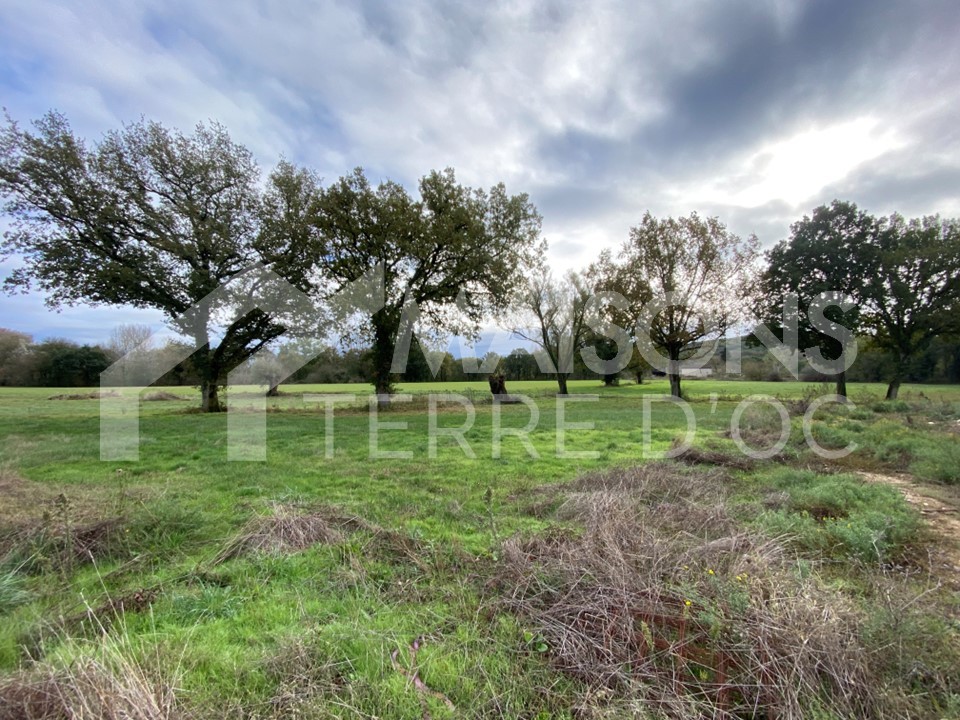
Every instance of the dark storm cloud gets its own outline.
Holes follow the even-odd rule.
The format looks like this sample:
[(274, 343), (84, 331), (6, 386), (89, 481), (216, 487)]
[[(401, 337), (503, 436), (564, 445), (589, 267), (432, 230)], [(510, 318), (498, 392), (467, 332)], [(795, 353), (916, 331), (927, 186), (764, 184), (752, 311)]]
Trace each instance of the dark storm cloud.
[[(0, 10), (0, 92), (14, 116), (24, 121), (54, 107), (64, 111), (81, 134), (91, 137), (143, 115), (186, 129), (203, 120), (218, 119), (269, 168), (281, 155), (313, 167), (328, 180), (363, 164), (374, 178), (394, 178), (411, 188), (429, 169), (453, 166), (462, 181), (479, 187), (505, 180), (510, 192), (528, 192), (544, 215), (544, 233), (551, 243), (550, 259), (559, 271), (591, 262), (602, 247), (619, 244), (647, 209), (658, 215), (715, 214), (741, 236), (755, 232), (766, 246), (788, 234), (790, 222), (839, 195), (875, 212), (960, 214), (960, 128), (955, 120), (960, 114), (960, 6), (955, 2), (791, 2), (656, 2), (500, 0), (480, 4), (435, 0), (348, 3), (320, 1), (197, 3), (176, 0), (148, 7), (95, 0), (36, 0)], [(16, 300), (4, 300), (0, 325), (16, 320)]]

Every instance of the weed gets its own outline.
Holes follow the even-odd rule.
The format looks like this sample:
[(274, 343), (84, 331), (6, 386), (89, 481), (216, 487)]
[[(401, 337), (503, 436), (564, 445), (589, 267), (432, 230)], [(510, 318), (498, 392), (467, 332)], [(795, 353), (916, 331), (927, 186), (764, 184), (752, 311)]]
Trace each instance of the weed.
[(764, 476), (763, 484), (786, 493), (786, 507), (761, 512), (754, 521), (771, 534), (789, 536), (792, 543), (817, 557), (841, 558), (845, 557), (878, 563), (885, 562), (905, 550), (907, 545), (916, 538), (919, 527), (919, 520), (915, 511), (910, 508), (897, 490), (882, 484), (870, 483), (852, 475), (818, 475), (810, 471), (780, 468)]
[(14, 608), (27, 602), (31, 597), (29, 592), (25, 589), (23, 579), (17, 569), (0, 570), (0, 617), (4, 616), (11, 612)]
[(159, 657), (146, 661), (143, 647), (130, 637), (124, 628), (118, 633), (101, 633), (94, 641), (64, 640), (53, 658), (0, 680), (0, 720), (59, 720), (63, 718), (100, 718), (104, 720), (173, 720), (181, 716), (180, 704), (175, 694), (180, 672), (178, 663), (171, 667)]
[(258, 516), (249, 521), (240, 532), (224, 549), (213, 562), (220, 563), (250, 552), (273, 553), (287, 553), (301, 551), (319, 543), (329, 544), (339, 542), (343, 535), (321, 514), (303, 512), (296, 508), (281, 504), (273, 504), (270, 515)]

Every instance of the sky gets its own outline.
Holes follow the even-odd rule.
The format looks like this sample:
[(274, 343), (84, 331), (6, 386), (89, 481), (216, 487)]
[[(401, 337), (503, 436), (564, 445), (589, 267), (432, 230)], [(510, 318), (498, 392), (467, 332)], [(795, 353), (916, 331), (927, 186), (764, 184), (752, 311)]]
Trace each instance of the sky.
[[(397, 180), (412, 189), (429, 170), (453, 166), (461, 183), (487, 187), (503, 180), (511, 193), (527, 192), (542, 214), (550, 264), (557, 272), (587, 266), (604, 247), (618, 247), (643, 215), (715, 215), (740, 236), (756, 234), (765, 248), (788, 236), (790, 223), (835, 198), (850, 200), (875, 214), (960, 216), (960, 6), (956, 1), (888, 2), (883, 0), (612, 2), (506, 0), (502, 2), (263, 0), (137, 2), (0, 0), (0, 105), (23, 124), (53, 108), (65, 113), (77, 133), (91, 140), (144, 116), (186, 131), (202, 121), (217, 120), (269, 170), (281, 157), (312, 167), (330, 181), (361, 165), (372, 178)], [(0, 297), (0, 327), (84, 342), (103, 341), (119, 323), (164, 324), (160, 312), (78, 306), (53, 312), (34, 294)], [(0, 278), (17, 263), (0, 261)]]

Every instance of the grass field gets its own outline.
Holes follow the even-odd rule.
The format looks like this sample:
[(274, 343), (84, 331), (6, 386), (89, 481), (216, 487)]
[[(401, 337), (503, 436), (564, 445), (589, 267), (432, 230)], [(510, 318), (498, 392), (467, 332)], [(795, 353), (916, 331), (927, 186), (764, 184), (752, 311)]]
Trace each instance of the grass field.
[[(827, 461), (809, 449), (800, 421), (814, 394), (831, 390), (802, 383), (688, 381), (684, 388), (696, 423), (694, 449), (678, 460), (654, 460), (678, 441), (687, 425), (682, 408), (659, 400), (667, 381), (607, 388), (587, 381), (571, 383), (574, 400), (559, 401), (552, 382), (509, 383), (509, 391), (531, 397), (540, 420), (525, 439), (506, 433), (495, 453), (496, 427), (524, 429), (532, 411), (526, 404), (502, 406), (497, 420), (485, 383), (431, 383), (399, 387), (415, 397), (380, 414), (380, 423), (407, 423), (405, 428), (380, 428), (377, 449), (411, 456), (372, 458), (367, 386), (283, 386), (284, 396), (268, 399), (266, 462), (227, 462), (227, 416), (193, 413), (200, 395), (190, 388), (161, 388), (180, 399), (142, 403), (138, 462), (100, 462), (100, 401), (47, 398), (80, 390), (0, 389), (0, 704), (0, 719), (46, 705), (90, 708), (88, 716), (147, 717), (601, 718), (606, 717), (960, 717), (960, 608), (953, 538), (937, 533), (898, 489), (857, 473), (915, 477), (917, 492), (953, 507), (960, 484), (960, 386), (904, 386), (899, 403), (883, 403), (881, 385), (850, 385), (851, 406), (826, 405), (817, 413), (811, 436), (826, 449), (857, 445), (847, 457)], [(731, 421), (741, 400), (753, 394), (779, 398), (790, 415), (789, 440), (770, 460), (745, 458), (731, 439)], [(475, 421), (463, 436), (474, 458), (451, 437), (439, 437), (431, 454), (428, 394), (455, 393), (475, 400)], [(781, 433), (775, 408), (760, 403), (741, 409), (737, 435), (750, 447), (769, 448)], [(333, 457), (328, 457), (323, 405), (303, 399), (303, 393), (355, 395), (336, 407)], [(442, 403), (434, 422), (443, 429), (465, 424), (465, 408)], [(257, 388), (237, 388), (226, 403), (241, 412), (254, 402)], [(558, 454), (558, 404), (562, 406), (566, 457)]]

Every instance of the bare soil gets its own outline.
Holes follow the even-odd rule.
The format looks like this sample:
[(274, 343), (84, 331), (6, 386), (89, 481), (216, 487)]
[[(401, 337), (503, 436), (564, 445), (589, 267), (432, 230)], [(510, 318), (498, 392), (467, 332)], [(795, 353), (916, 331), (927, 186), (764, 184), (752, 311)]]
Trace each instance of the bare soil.
[(930, 530), (938, 539), (933, 559), (935, 567), (946, 582), (955, 587), (960, 588), (960, 501), (938, 491), (940, 488), (931, 487), (917, 481), (909, 475), (892, 475), (869, 472), (858, 472), (858, 475), (868, 482), (883, 483), (893, 486), (901, 492), (908, 503), (919, 511)]

